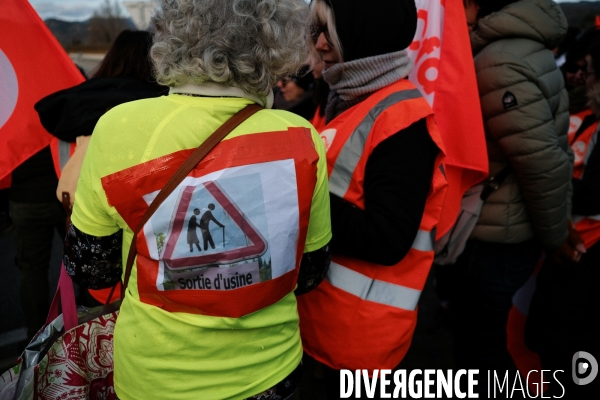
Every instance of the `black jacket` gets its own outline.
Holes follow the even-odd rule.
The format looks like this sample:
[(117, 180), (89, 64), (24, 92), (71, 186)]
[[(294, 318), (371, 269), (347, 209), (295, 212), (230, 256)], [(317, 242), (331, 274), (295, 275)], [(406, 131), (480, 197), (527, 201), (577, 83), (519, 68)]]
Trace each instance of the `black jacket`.
[(106, 111), (120, 104), (144, 98), (157, 97), (168, 94), (168, 88), (149, 82), (134, 78), (93, 78), (76, 86), (52, 94), (39, 101), (35, 106), (42, 124), (47, 131), (63, 141), (74, 142), (76, 137), (91, 135), (98, 120)]

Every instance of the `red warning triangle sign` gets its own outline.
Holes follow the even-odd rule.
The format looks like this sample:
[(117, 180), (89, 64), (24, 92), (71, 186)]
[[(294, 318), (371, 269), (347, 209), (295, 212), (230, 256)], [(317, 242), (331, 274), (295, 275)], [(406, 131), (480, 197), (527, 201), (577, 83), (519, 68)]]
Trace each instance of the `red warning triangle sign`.
[(180, 237), (185, 231), (184, 227), (187, 215), (194, 192), (197, 191), (197, 186), (188, 186), (183, 189), (175, 214), (172, 230), (166, 242), (162, 259), (169, 269), (175, 270), (219, 264), (228, 264), (261, 256), (266, 252), (268, 246), (265, 239), (235, 203), (215, 181), (209, 181), (202, 184), (205, 188), (225, 211), (249, 240), (248, 245), (218, 252), (213, 252), (209, 254), (203, 253), (186, 257), (174, 257), (175, 249)]

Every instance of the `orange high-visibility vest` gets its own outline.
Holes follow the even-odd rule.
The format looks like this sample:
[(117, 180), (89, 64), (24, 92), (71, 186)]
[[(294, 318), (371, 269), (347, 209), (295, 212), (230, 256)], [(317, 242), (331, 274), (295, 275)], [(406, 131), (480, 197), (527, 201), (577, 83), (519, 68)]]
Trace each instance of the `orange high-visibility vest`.
[(578, 113), (570, 115), (570, 120), (568, 132), (568, 137), (569, 143), (572, 143), (575, 133), (578, 131), (582, 124), (584, 119), (588, 116), (593, 115), (593, 112), (588, 108)]
[(320, 106), (318, 106), (313, 117), (310, 121), (317, 131), (320, 132), (323, 130), (326, 125), (325, 119), (325, 115), (320, 115)]
[(60, 178), (62, 170), (71, 157), (75, 151), (76, 147), (76, 143), (74, 142), (72, 143), (61, 140), (55, 137), (53, 137), (50, 143), (50, 148), (52, 156), (54, 167), (58, 178)]
[[(433, 247), (436, 227), (440, 216), (447, 185), (441, 166), (444, 157), (442, 141), (430, 107), (415, 86), (407, 80), (402, 80), (372, 94), (367, 99), (338, 116), (326, 126), (321, 135), (326, 144), (330, 192), (364, 210), (364, 175), (368, 158), (379, 143), (425, 117), (430, 136), (441, 151), (436, 159), (431, 188), (417, 235), (411, 249), (396, 266), (383, 266), (357, 259), (334, 254), (327, 277), (316, 289), (298, 298), (302, 339), (306, 352), (318, 361), (336, 369), (371, 369), (395, 368), (408, 350), (416, 323), (417, 304), (434, 257)], [(410, 188), (406, 188), (407, 196), (410, 196)]]
[(584, 167), (584, 159), (587, 153), (589, 144), (594, 133), (599, 125), (600, 121), (596, 120), (579, 134), (577, 134), (581, 126), (586, 118), (593, 118), (593, 114), (591, 110), (587, 109), (577, 114), (570, 115), (569, 142), (574, 154), (574, 169), (573, 176), (578, 179), (581, 179)]

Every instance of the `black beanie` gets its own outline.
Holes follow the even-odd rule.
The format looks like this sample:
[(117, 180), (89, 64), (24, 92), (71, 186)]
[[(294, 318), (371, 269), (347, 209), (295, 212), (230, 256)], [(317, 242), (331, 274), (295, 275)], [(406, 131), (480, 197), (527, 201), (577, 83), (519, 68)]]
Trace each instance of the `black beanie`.
[(415, 34), (417, 23), (417, 13), (414, 0), (325, 0), (332, 7), (335, 18), (336, 30), (342, 45), (343, 58), (345, 62), (368, 57), (400, 51), (408, 47), (412, 42)]

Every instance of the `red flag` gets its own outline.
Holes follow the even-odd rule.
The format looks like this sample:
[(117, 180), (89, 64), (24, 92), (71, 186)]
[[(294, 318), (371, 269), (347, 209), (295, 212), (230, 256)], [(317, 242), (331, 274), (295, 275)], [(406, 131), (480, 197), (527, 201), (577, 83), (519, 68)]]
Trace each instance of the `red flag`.
[(33, 105), (42, 98), (54, 92), (80, 83), (85, 79), (40, 18), (28, 2), (24, 0), (3, 0), (0, 16), (0, 155), (0, 180), (25, 160), (49, 144), (52, 137), (42, 126)]
[(0, 190), (10, 188), (11, 184), (12, 177), (10, 174), (4, 177), (5, 178), (0, 179)]
[(458, 214), (462, 197), (467, 189), (486, 178), (488, 174), (487, 152), (473, 60), (464, 8), (462, 0), (416, 0), (419, 22), (415, 38), (409, 49), (409, 55), (415, 64), (409, 78), (420, 90), (432, 106), (439, 127), (446, 151), (445, 170), (449, 185), (444, 206), (437, 230), (438, 238), (446, 233), (453, 224)]

